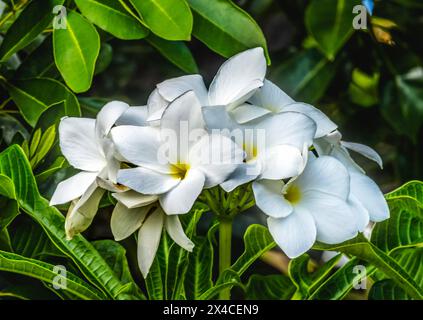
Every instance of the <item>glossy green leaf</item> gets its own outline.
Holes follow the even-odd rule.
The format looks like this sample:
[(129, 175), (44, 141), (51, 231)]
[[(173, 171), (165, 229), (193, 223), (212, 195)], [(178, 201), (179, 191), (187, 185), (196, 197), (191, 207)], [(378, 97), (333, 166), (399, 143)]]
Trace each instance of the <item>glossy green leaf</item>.
[(198, 299), (201, 300), (209, 300), (214, 298), (223, 290), (230, 289), (235, 286), (243, 287), (239, 274), (235, 271), (229, 268), (225, 270), (216, 282), (215, 285), (202, 294)]
[(53, 42), (55, 63), (66, 83), (74, 92), (85, 92), (90, 88), (94, 72), (95, 65), (100, 49), (100, 38), (94, 26), (87, 20), (78, 13), (74, 11), (70, 11), (67, 15), (65, 29), (53, 29)]
[(389, 279), (385, 279), (374, 283), (369, 292), (368, 300), (407, 300), (409, 299), (405, 292), (401, 288), (397, 286), (393, 280)]
[(20, 80), (7, 84), (8, 89), (11, 96), (18, 107), (24, 118), (31, 126), (35, 126), (41, 114), (51, 106), (60, 102), (65, 101), (66, 115), (73, 116), (80, 116), (80, 110), (78, 101), (74, 95), (62, 84), (56, 80), (44, 78), (35, 78), (37, 79)]
[(4, 230), (15, 218), (19, 214), (19, 210), (14, 187), (13, 181), (6, 175), (0, 174), (0, 231)]
[(270, 58), (267, 49), (266, 40), (260, 28), (252, 17), (246, 12), (229, 0), (216, 0), (212, 2), (209, 0), (188, 0), (194, 15), (194, 20), (193, 35), (205, 44), (212, 50), (225, 57), (230, 57), (244, 50), (256, 47), (261, 47), (264, 49), (268, 63), (270, 65)]
[(130, 0), (130, 1), (151, 31), (160, 37), (169, 40), (190, 40), (193, 23), (193, 19), (191, 11), (185, 0)]
[(305, 24), (310, 35), (313, 36), (320, 50), (325, 54), (328, 59), (333, 60), (338, 52), (354, 32), (353, 25), (352, 25), (354, 17), (353, 10), (354, 6), (362, 4), (360, 0), (312, 0), (307, 8), (305, 16)]
[(113, 49), (111, 45), (107, 43), (102, 43), (101, 46), (99, 56), (96, 62), (95, 70), (94, 74), (96, 75), (100, 73), (101, 73), (107, 69), (112, 61), (113, 57)]
[(5, 175), (11, 178), (15, 186), (16, 195), (21, 209), (41, 225), (54, 245), (74, 262), (87, 279), (103, 292), (108, 298), (119, 298), (119, 293), (123, 290), (124, 286), (107, 264), (101, 256), (87, 240), (81, 235), (77, 235), (71, 240), (66, 239), (64, 224), (64, 217), (56, 208), (49, 206), (48, 201), (41, 196), (38, 190), (28, 162), (21, 148), (17, 145), (13, 145), (0, 154), (0, 173)]
[(396, 189), (392, 191), (385, 195), (385, 198), (389, 200), (395, 198), (405, 196), (410, 197), (419, 202), (422, 207), (423, 205), (423, 181), (413, 180), (408, 182)]
[(8, 30), (0, 47), (0, 60), (5, 61), (15, 53), (25, 47), (35, 39), (52, 21), (54, 17), (53, 12), (53, 8), (57, 5), (63, 4), (64, 0), (36, 0), (29, 3), (24, 9)]
[(108, 32), (117, 38), (126, 40), (140, 39), (146, 37), (149, 31), (132, 16), (128, 13), (119, 1), (115, 0), (74, 0), (83, 15), (93, 23), (102, 29)]
[(10, 145), (14, 139), (17, 135), (21, 136), (23, 139), (28, 140), (30, 136), (30, 134), (22, 123), (14, 117), (11, 116), (7, 114), (2, 114), (4, 115), (0, 115), (0, 125), (1, 135), (7, 145)]
[(251, 300), (289, 300), (295, 292), (296, 288), (289, 278), (283, 275), (268, 275), (264, 276), (255, 274), (250, 277), (248, 282), (246, 286), (246, 299)]
[(55, 266), (38, 260), (28, 258), (15, 254), (3, 251), (0, 251), (0, 270), (10, 272), (16, 273), (32, 277), (52, 284), (56, 280), (60, 283), (66, 282), (66, 286), (61, 287), (60, 290), (65, 290), (80, 298), (89, 300), (92, 299), (101, 299), (102, 297), (100, 293), (93, 287), (83, 281), (83, 280), (69, 272), (66, 272), (66, 277), (63, 275), (54, 271)]
[(150, 35), (145, 39), (155, 48), (167, 59), (176, 66), (187, 73), (193, 74), (198, 73), (198, 68), (194, 58), (189, 48), (181, 41), (168, 41), (160, 38), (153, 35)]
[(274, 82), (284, 91), (295, 99), (309, 103), (315, 103), (323, 96), (335, 75), (337, 63), (335, 62), (331, 62), (315, 49), (311, 49), (297, 54), (292, 58), (279, 66), (272, 71), (269, 78)]

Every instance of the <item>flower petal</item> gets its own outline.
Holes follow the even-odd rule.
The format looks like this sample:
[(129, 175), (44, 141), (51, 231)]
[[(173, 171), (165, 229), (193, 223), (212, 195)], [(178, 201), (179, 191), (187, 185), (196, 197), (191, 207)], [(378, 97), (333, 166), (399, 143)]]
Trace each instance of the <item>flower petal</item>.
[(282, 180), (260, 180), (253, 182), (252, 187), (257, 207), (259, 207), (264, 213), (273, 218), (282, 218), (287, 216), (293, 212), (293, 208), (291, 204), (282, 196), (282, 191), (284, 184)]
[(371, 220), (377, 222), (387, 219), (390, 215), (388, 206), (383, 194), (375, 182), (371, 179), (365, 175), (360, 173), (350, 172), (351, 180), (351, 193), (367, 210), (369, 214)]
[(181, 182), (180, 178), (170, 174), (161, 173), (156, 171), (140, 167), (129, 169), (124, 169), (119, 171), (117, 179), (119, 183), (132, 189), (140, 193), (148, 195), (156, 195), (164, 193), (168, 191), (177, 186)]
[(245, 123), (250, 121), (261, 117), (270, 113), (270, 111), (264, 108), (255, 105), (247, 104), (246, 103), (237, 107), (230, 111), (231, 115), (235, 120), (237, 122), (241, 124)]
[(95, 119), (78, 118), (66, 117), (61, 120), (59, 127), (60, 147), (63, 154), (72, 166), (78, 169), (86, 171), (101, 171), (106, 165), (106, 159), (101, 149), (95, 134)]
[(133, 209), (128, 208), (123, 204), (118, 201), (112, 213), (111, 220), (111, 230), (116, 241), (120, 241), (128, 237), (133, 233), (139, 228), (140, 228), (145, 218), (151, 207), (147, 206)]
[(129, 107), (129, 105), (123, 102), (119, 101), (112, 101), (103, 106), (99, 113), (97, 115), (95, 130), (96, 130), (97, 137), (101, 139), (107, 136), (110, 130), (115, 123)]
[(139, 230), (138, 237), (138, 248), (137, 252), (138, 262), (141, 272), (144, 278), (146, 278), (153, 262), (159, 245), (163, 228), (164, 219), (164, 215), (161, 209), (158, 208), (146, 219)]
[(54, 193), (50, 201), (50, 205), (54, 205), (66, 203), (70, 201), (78, 198), (84, 194), (87, 190), (93, 183), (96, 179), (98, 172), (81, 172), (63, 181), (58, 184)]
[(115, 124), (118, 126), (126, 125), (141, 126), (147, 126), (148, 124), (147, 120), (148, 116), (148, 107), (146, 106), (135, 106), (133, 107), (129, 107), (117, 120)]
[(175, 214), (182, 214), (186, 213), (190, 211), (196, 199), (197, 199), (203, 188), (205, 180), (204, 174), (199, 170), (191, 169), (187, 171), (186, 176), (182, 179), (178, 185), (166, 193), (160, 196), (159, 200), (162, 207), (166, 214), (170, 215)]
[(226, 129), (230, 131), (242, 127), (232, 119), (227, 111), (225, 106), (206, 106), (202, 107), (202, 111), (204, 122), (205, 120), (206, 125), (209, 130), (218, 129)]
[(249, 182), (257, 178), (257, 177), (261, 172), (261, 165), (259, 161), (255, 161), (250, 163), (243, 163), (237, 166), (237, 167), (234, 171), (225, 182), (221, 183), (220, 186), (227, 192), (231, 192), (236, 188), (241, 185)]
[(159, 94), (158, 89), (155, 89), (150, 95), (147, 102), (148, 108), (148, 116), (147, 121), (154, 123), (160, 120), (164, 111), (170, 103), (167, 101)]
[(277, 86), (269, 80), (265, 79), (263, 87), (256, 91), (249, 101), (253, 104), (257, 106), (261, 107), (274, 113), (278, 113), (282, 111), (286, 105), (296, 102)]
[(84, 231), (89, 227), (93, 220), (97, 212), (100, 201), (105, 191), (102, 189), (97, 187), (94, 182), (79, 200), (74, 202), (70, 207), (67, 215), (65, 221), (65, 228), (67, 239), (72, 239), (74, 235), (78, 234)]
[(168, 233), (173, 240), (180, 246), (186, 250), (190, 252), (192, 252), (194, 245), (194, 244), (186, 235), (184, 231), (177, 215), (170, 215), (165, 217), (165, 227)]
[(360, 154), (369, 159), (377, 163), (382, 170), (383, 168), (383, 163), (382, 159), (378, 153), (375, 150), (368, 146), (362, 144), (356, 143), (351, 142), (341, 141), (341, 145)]
[(367, 227), (370, 221), (370, 219), (368, 211), (354, 195), (350, 194), (350, 196), (348, 200), (348, 203), (357, 221), (357, 229), (360, 233), (361, 232), (365, 231), (366, 227)]
[(190, 166), (200, 170), (203, 172), (206, 178), (205, 187), (207, 188), (215, 186), (225, 181), (230, 174), (234, 171), (239, 164), (243, 162), (244, 154), (243, 150), (238, 147), (230, 138), (219, 134), (211, 134), (209, 135), (205, 135), (196, 143), (192, 146), (189, 152), (189, 162)]
[(299, 175), (303, 170), (305, 166), (305, 161), (299, 149), (288, 145), (278, 145), (270, 148), (265, 151), (265, 156), (260, 158), (263, 163), (263, 170), (260, 176), (261, 179), (267, 179), (276, 180), (290, 178)]
[(288, 257), (292, 259), (297, 257), (309, 250), (313, 245), (316, 239), (316, 227), (312, 216), (306, 212), (297, 212), (295, 211), (286, 217), (277, 219), (270, 217), (267, 220), (269, 230), (275, 241)]
[(112, 196), (117, 200), (128, 208), (131, 209), (146, 206), (155, 202), (159, 199), (157, 195), (147, 195), (141, 194), (132, 190), (128, 191), (119, 193), (113, 193)]
[(317, 240), (329, 244), (334, 244), (343, 242), (356, 236), (358, 231), (357, 224), (357, 219), (352, 212), (350, 206), (343, 200), (336, 196), (320, 192), (309, 192), (305, 195), (303, 195), (304, 199), (298, 204), (295, 210), (300, 209), (307, 211), (313, 216), (316, 225), (317, 233)]
[(223, 64), (218, 71), (209, 88), (209, 105), (223, 105), (238, 104), (246, 101), (254, 92), (258, 88), (263, 85), (263, 83), (266, 71), (266, 61), (264, 56), (264, 52), (262, 48), (253, 48), (235, 55)]
[(322, 193), (332, 195), (346, 201), (349, 195), (350, 189), (350, 179), (348, 171), (342, 163), (333, 157), (327, 156), (322, 156), (314, 160), (311, 156), (302, 174), (293, 182), (298, 185), (303, 192), (311, 192), (318, 191)]
[(188, 75), (170, 79), (160, 83), (156, 86), (159, 93), (163, 98), (169, 102), (171, 102), (183, 94), (189, 91), (193, 91), (201, 103), (206, 106), (208, 98), (208, 93), (201, 75), (196, 74), (194, 75)]
[(316, 123), (317, 127), (315, 135), (315, 138), (326, 136), (337, 128), (337, 125), (328, 118), (323, 112), (316, 108), (308, 104), (295, 102), (287, 105), (283, 107), (283, 112), (287, 112), (291, 111), (294, 112), (298, 112), (306, 115), (312, 119)]

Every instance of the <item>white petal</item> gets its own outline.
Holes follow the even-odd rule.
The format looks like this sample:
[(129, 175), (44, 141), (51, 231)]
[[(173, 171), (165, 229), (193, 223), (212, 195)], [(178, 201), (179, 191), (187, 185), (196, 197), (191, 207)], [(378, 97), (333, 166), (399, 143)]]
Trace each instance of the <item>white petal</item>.
[(105, 191), (104, 189), (98, 188), (94, 182), (86, 192), (79, 200), (74, 202), (70, 207), (65, 221), (65, 228), (67, 239), (72, 239), (75, 234), (78, 234), (84, 231), (89, 227), (93, 220), (97, 212), (100, 201)]
[(153, 262), (160, 242), (163, 226), (164, 221), (164, 217), (163, 213), (161, 209), (157, 209), (148, 217), (139, 230), (138, 237), (138, 248), (137, 252), (138, 262), (140, 269), (145, 279), (147, 276), (150, 268)]
[(66, 203), (70, 201), (78, 198), (84, 194), (87, 190), (93, 183), (96, 179), (98, 172), (81, 172), (59, 183), (50, 201), (50, 205), (54, 205)]
[(333, 157), (327, 156), (322, 156), (314, 160), (311, 157), (302, 174), (296, 179), (295, 184), (299, 185), (301, 192), (313, 191), (317, 191), (338, 197), (346, 201), (349, 195), (350, 189), (350, 179), (348, 171), (342, 163)]
[(192, 146), (189, 152), (189, 164), (203, 172), (206, 178), (205, 187), (207, 188), (215, 186), (225, 181), (230, 174), (235, 170), (237, 166), (243, 162), (244, 154), (243, 150), (238, 147), (230, 138), (219, 134), (211, 134), (209, 135), (205, 135), (196, 143)]
[(194, 169), (190, 169), (185, 176), (178, 185), (160, 197), (160, 203), (163, 209), (168, 215), (177, 214), (182, 214), (186, 213), (190, 211), (195, 201), (201, 192), (203, 188), (205, 180), (204, 174), (199, 170)]
[(210, 105), (225, 105), (241, 103), (246, 101), (254, 92), (258, 88), (263, 85), (263, 83), (266, 71), (266, 61), (264, 56), (264, 52), (262, 48), (253, 48), (240, 53), (227, 60), (220, 68), (212, 82), (209, 89), (209, 101)]
[(379, 165), (382, 170), (383, 168), (383, 162), (381, 157), (380, 156), (375, 150), (368, 146), (362, 144), (356, 143), (351, 142), (341, 141), (341, 143), (343, 146), (360, 154), (375, 162)]
[(142, 224), (147, 214), (152, 207), (148, 206), (132, 209), (127, 208), (126, 206), (119, 202), (118, 202), (115, 207), (112, 213), (111, 220), (111, 230), (116, 241), (120, 241), (128, 237), (139, 228)]
[(270, 111), (270, 112), (277, 113), (281, 112), (285, 106), (291, 103), (296, 102), (277, 86), (269, 80), (265, 79), (263, 87), (256, 91), (249, 101), (253, 104), (257, 106), (261, 107)]
[(130, 162), (137, 165), (153, 168), (162, 172), (168, 172), (168, 165), (164, 163), (160, 157), (160, 149), (161, 145), (160, 138), (160, 132), (157, 128), (149, 127), (127, 126), (120, 126), (112, 129), (111, 134), (116, 147), (119, 153)]
[(282, 194), (282, 190), (284, 185), (283, 181), (271, 180), (261, 180), (253, 182), (252, 187), (257, 207), (258, 207), (266, 214), (271, 217), (276, 218), (282, 218), (287, 216), (292, 213), (293, 209), (292, 205), (284, 198)]
[(110, 130), (115, 123), (121, 116), (129, 107), (129, 105), (123, 102), (119, 101), (112, 101), (103, 106), (99, 113), (97, 114), (96, 125), (96, 131), (97, 137), (101, 139), (108, 135)]
[(241, 185), (249, 182), (257, 178), (257, 177), (261, 172), (261, 163), (256, 161), (251, 163), (245, 163), (238, 165), (234, 172), (230, 175), (228, 179), (220, 185), (226, 192), (231, 192), (236, 188)]
[(354, 195), (350, 194), (350, 196), (348, 200), (348, 205), (349, 203), (352, 212), (356, 219), (357, 223), (357, 230), (361, 232), (365, 231), (366, 228), (370, 221), (370, 219), (368, 211)]
[(284, 106), (283, 111), (284, 112), (292, 111), (301, 113), (306, 115), (312, 119), (316, 123), (317, 127), (315, 138), (318, 138), (326, 135), (337, 129), (337, 125), (328, 118), (323, 112), (316, 108), (308, 104), (295, 102), (291, 104)]
[(202, 108), (203, 118), (206, 124), (206, 125), (209, 130), (218, 129), (226, 129), (230, 131), (242, 127), (232, 119), (227, 111), (225, 106), (207, 106)]
[(201, 75), (188, 75), (170, 79), (158, 84), (157, 89), (161, 96), (167, 101), (171, 102), (183, 94), (189, 91), (193, 91), (201, 103), (201, 104), (207, 105), (208, 94), (203, 79)]
[(270, 111), (264, 108), (255, 105), (247, 104), (246, 103), (237, 107), (230, 111), (230, 112), (232, 116), (238, 123), (242, 124), (261, 117), (270, 113)]
[(350, 172), (351, 180), (351, 193), (367, 210), (369, 214), (371, 220), (377, 222), (382, 221), (390, 217), (388, 206), (383, 194), (375, 182), (371, 179), (363, 174), (352, 172)]
[(156, 195), (146, 195), (130, 190), (129, 191), (118, 193), (113, 193), (112, 196), (117, 200), (123, 204), (129, 209), (146, 206), (153, 203), (158, 200), (158, 196)]
[(165, 227), (168, 233), (173, 240), (180, 246), (186, 250), (190, 252), (192, 252), (194, 245), (194, 244), (186, 235), (184, 231), (177, 215), (170, 215), (165, 217)]
[(358, 231), (357, 224), (357, 220), (347, 202), (335, 196), (320, 192), (309, 192), (303, 196), (303, 198), (294, 210), (301, 209), (307, 211), (313, 216), (316, 225), (317, 233), (317, 240), (329, 244), (334, 244), (343, 242), (356, 236)]
[(77, 118), (71, 118), (67, 117), (62, 119), (59, 126), (60, 146), (62, 153), (73, 167), (86, 171), (101, 171), (106, 165), (106, 160), (95, 134), (95, 119)]
[(123, 125), (146, 126), (148, 125), (147, 119), (148, 117), (148, 107), (146, 106), (135, 106), (133, 107), (129, 107), (119, 118), (116, 122), (116, 125), (120, 126)]
[(148, 169), (140, 167), (136, 167), (138, 168), (120, 170), (118, 174), (118, 182), (123, 185), (127, 186), (136, 191), (148, 195), (155, 195), (164, 193), (170, 190), (179, 184), (180, 178), (174, 175), (161, 173)]
[(289, 258), (293, 259), (308, 251), (313, 245), (316, 239), (316, 227), (312, 216), (306, 212), (293, 212), (285, 218), (276, 219), (269, 217), (267, 220), (269, 230), (275, 241)]
[(296, 147), (302, 151), (305, 144), (309, 146), (311, 145), (316, 131), (316, 123), (309, 117), (303, 114), (295, 112), (283, 112), (270, 117), (264, 118), (263, 121), (257, 122), (255, 125), (256, 128), (260, 128), (265, 130), (266, 138), (266, 147), (277, 145), (287, 144)]
[(169, 102), (164, 99), (159, 93), (157, 89), (155, 89), (150, 95), (148, 99), (147, 106), (148, 104), (148, 115), (147, 122), (148, 120), (151, 124), (160, 120), (164, 111), (167, 107), (169, 103)]
[(129, 188), (125, 186), (114, 183), (107, 179), (105, 179), (101, 177), (97, 177), (96, 182), (99, 187), (105, 189), (105, 190), (117, 193), (125, 192), (125, 191), (129, 190)]
[(274, 146), (266, 150), (265, 151), (265, 156), (260, 158), (263, 163), (263, 171), (259, 178), (265, 179), (269, 179), (276, 180), (290, 178), (299, 175), (303, 170), (305, 165), (305, 161), (299, 149), (288, 145), (280, 145), (278, 146)]

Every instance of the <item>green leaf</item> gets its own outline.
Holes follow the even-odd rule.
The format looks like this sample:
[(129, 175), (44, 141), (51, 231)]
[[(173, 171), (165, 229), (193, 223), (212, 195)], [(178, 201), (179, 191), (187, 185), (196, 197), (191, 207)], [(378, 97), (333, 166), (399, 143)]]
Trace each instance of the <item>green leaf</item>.
[[(366, 281), (367, 278), (372, 275), (376, 268), (363, 261), (356, 258), (353, 258), (343, 266), (337, 270), (320, 284), (308, 298), (310, 300), (341, 300), (352, 290), (354, 283), (359, 283), (362, 281)], [(359, 265), (364, 266), (365, 272), (354, 269)]]
[(376, 73), (369, 75), (359, 69), (354, 69), (352, 75), (352, 80), (349, 86), (348, 91), (351, 101), (356, 104), (363, 107), (371, 107), (379, 102), (378, 89), (380, 73)]
[(95, 65), (100, 49), (100, 38), (94, 26), (87, 20), (79, 14), (73, 11), (69, 11), (67, 16), (65, 29), (53, 29), (53, 42), (55, 63), (66, 83), (73, 91), (78, 93), (87, 91), (90, 88), (94, 72)]
[(208, 232), (207, 237), (195, 237), (191, 240), (194, 242), (195, 246), (191, 255), (190, 253), (187, 274), (185, 281), (185, 286), (186, 298), (189, 300), (196, 300), (205, 292), (213, 286), (212, 276), (214, 255), (213, 244), (214, 234), (218, 227), (218, 223), (216, 223), (210, 227)]
[(277, 67), (270, 75), (270, 79), (283, 89), (284, 91), (295, 99), (309, 103), (314, 103), (323, 97), (335, 74), (336, 70), (337, 62), (331, 62), (315, 49), (311, 49), (294, 55), (294, 57)]
[(42, 113), (51, 106), (60, 102), (65, 101), (66, 115), (73, 116), (80, 116), (80, 110), (78, 101), (71, 91), (70, 91), (62, 84), (56, 80), (45, 78), (34, 78), (36, 79), (20, 80), (11, 83), (7, 83), (8, 90), (12, 98), (20, 110), (25, 120), (33, 127), (34, 127)]
[(30, 43), (50, 24), (54, 17), (53, 12), (54, 6), (63, 4), (64, 0), (36, 0), (29, 3), (24, 9), (8, 30), (0, 47), (0, 59), (3, 63), (14, 54), (25, 47)]
[(396, 75), (394, 79), (388, 82), (383, 88), (381, 106), (382, 113), (385, 118), (398, 133), (406, 135), (416, 143), (419, 131), (423, 123), (423, 78), (421, 75), (421, 69), (415, 69), (415, 73), (413, 69), (408, 74), (402, 75)]
[(94, 74), (96, 75), (106, 70), (112, 61), (113, 57), (113, 50), (112, 46), (107, 43), (102, 43), (101, 46), (99, 56), (96, 62), (95, 70)]
[(74, 0), (83, 15), (93, 23), (102, 29), (108, 32), (117, 38), (125, 40), (131, 40), (144, 38), (149, 33), (148, 29), (141, 25), (135, 18), (130, 15), (122, 5), (122, 4), (115, 0)]
[(125, 248), (118, 243), (112, 240), (99, 240), (92, 242), (94, 247), (98, 250), (101, 255), (115, 273), (116, 275), (126, 287), (121, 293), (127, 294), (124, 299), (146, 299), (135, 282), (131, 274), (126, 256), (126, 252)]
[(38, 148), (36, 150), (35, 156), (31, 159), (30, 163), (33, 168), (37, 167), (37, 165), (41, 162), (51, 149), (55, 141), (56, 135), (56, 128), (54, 124), (51, 126), (42, 134)]
[(301, 255), (301, 256), (290, 261), (289, 266), (289, 275), (297, 290), (296, 297), (300, 296), (303, 298), (308, 298), (321, 283), (326, 279), (328, 275), (335, 267), (341, 258), (342, 256), (341, 254), (337, 255), (331, 259), (322, 266), (313, 272), (309, 272), (310, 266), (310, 257), (306, 254)]
[(307, 8), (305, 16), (305, 24), (309, 33), (315, 40), (319, 48), (326, 56), (330, 60), (334, 60), (337, 53), (347, 41), (353, 33), (354, 31), (352, 24), (354, 17), (353, 10), (354, 6), (362, 4), (360, 0), (312, 0)]
[(54, 245), (74, 262), (87, 279), (102, 291), (110, 298), (119, 298), (119, 294), (124, 288), (124, 286), (107, 264), (101, 256), (87, 240), (81, 235), (77, 235), (71, 240), (67, 240), (65, 232), (63, 215), (54, 207), (49, 206), (48, 201), (41, 196), (38, 190), (28, 162), (21, 148), (17, 145), (13, 145), (0, 154), (0, 173), (5, 175), (11, 178), (15, 186), (15, 191), (21, 210), (25, 211), (32, 218), (43, 228)]
[[(0, 199), (0, 232), (6, 229), (6, 228), (15, 218), (19, 213), (18, 204), (16, 200), (16, 196), (13, 181), (7, 176), (0, 173), (0, 196), (2, 196)], [(7, 236), (3, 233), (3, 237)], [(8, 240), (5, 237), (4, 240)]]
[(193, 19), (191, 11), (185, 0), (130, 0), (130, 1), (151, 31), (158, 36), (167, 40), (190, 40), (193, 23)]
[(270, 64), (270, 58), (267, 49), (266, 40), (260, 28), (252, 17), (246, 12), (229, 0), (215, 0), (212, 2), (209, 0), (188, 0), (194, 15), (193, 35), (205, 44), (212, 50), (227, 58), (247, 49), (258, 47), (262, 47), (264, 49), (268, 64)]
[(102, 297), (100, 293), (93, 287), (83, 281), (83, 280), (69, 272), (66, 272), (66, 277), (59, 273), (55, 272), (55, 266), (41, 261), (24, 257), (16, 254), (0, 251), (0, 270), (10, 272), (16, 273), (28, 276), (50, 283), (54, 283), (55, 280), (60, 280), (60, 283), (66, 283), (66, 286), (62, 286), (60, 289), (68, 292), (80, 298), (89, 300), (92, 299), (101, 299)]
[(30, 135), (24, 125), (14, 117), (11, 116), (7, 114), (2, 114), (4, 115), (0, 115), (0, 124), (1, 134), (3, 138), (7, 145), (10, 145), (14, 139), (14, 137), (18, 134), (25, 140), (29, 139)]
[(254, 274), (250, 277), (246, 287), (246, 299), (251, 300), (289, 300), (296, 290), (296, 288), (293, 284), (289, 278), (283, 275), (266, 275), (266, 276)]
[(31, 142), (29, 148), (29, 156), (32, 157), (33, 157), (37, 149), (40, 142), (41, 136), (41, 129), (36, 129), (33, 134), (31, 140)]
[(153, 35), (150, 35), (145, 39), (155, 48), (167, 59), (176, 66), (187, 73), (193, 74), (198, 72), (198, 68), (195, 60), (189, 48), (181, 41), (168, 41), (160, 38)]
[(412, 297), (418, 299), (423, 299), (423, 289), (415, 281), (411, 275), (410, 275), (400, 266), (396, 260), (392, 258), (370, 242), (360, 234), (360, 235), (353, 239), (336, 245), (329, 245), (318, 243), (312, 248), (319, 250), (339, 251), (346, 254), (350, 254), (369, 262), (375, 266), (387, 276), (391, 278), (400, 286)]
[(238, 286), (242, 288), (243, 288), (239, 274), (230, 268), (225, 270), (219, 278), (215, 285), (202, 294), (198, 299), (199, 300), (208, 300), (213, 299), (217, 294), (218, 296), (219, 292), (223, 290), (232, 288), (234, 286)]
[(405, 292), (401, 288), (397, 286), (393, 280), (389, 279), (385, 279), (374, 283), (369, 292), (368, 300), (407, 300), (409, 299)]
[(385, 198), (389, 200), (397, 197), (406, 196), (410, 197), (414, 199), (419, 202), (422, 207), (423, 205), (423, 181), (413, 180), (408, 182), (396, 189), (392, 191), (385, 195)]
[(261, 225), (254, 224), (249, 226), (244, 235), (244, 251), (240, 257), (236, 261), (232, 266), (231, 269), (238, 273), (240, 277), (246, 270), (247, 270), (249, 266), (263, 255), (263, 254), (276, 246), (276, 244), (267, 228)]

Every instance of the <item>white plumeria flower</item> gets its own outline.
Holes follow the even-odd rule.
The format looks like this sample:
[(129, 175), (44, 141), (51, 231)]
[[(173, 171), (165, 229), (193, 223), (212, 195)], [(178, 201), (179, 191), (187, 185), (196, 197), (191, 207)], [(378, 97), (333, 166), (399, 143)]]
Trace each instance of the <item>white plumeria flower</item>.
[(341, 161), (348, 170), (350, 175), (350, 190), (349, 202), (360, 221), (359, 226), (359, 231), (363, 232), (370, 221), (379, 222), (389, 218), (390, 215), (387, 203), (380, 189), (374, 181), (367, 176), (362, 168), (356, 164), (349, 154), (347, 148), (352, 150), (376, 162), (382, 169), (382, 158), (371, 148), (361, 144), (342, 141), (342, 136), (338, 130), (329, 135), (315, 140), (314, 145), (319, 155), (329, 155), (334, 157)]
[[(118, 182), (140, 193), (147, 195), (158, 195), (161, 206), (168, 215), (186, 213), (190, 211), (195, 201), (204, 187), (209, 188), (222, 183), (236, 168), (243, 158), (243, 152), (228, 138), (219, 134), (207, 134), (201, 112), (201, 106), (194, 93), (189, 91), (172, 102), (166, 109), (161, 119), (159, 127), (119, 126), (112, 129), (112, 137), (119, 152), (126, 160), (139, 167), (120, 170), (118, 174)], [(184, 126), (187, 130), (186, 134), (197, 133), (197, 138), (192, 141), (187, 141), (189, 137), (181, 135)], [(166, 138), (166, 133), (174, 133), (175, 142), (167, 143)], [(162, 150), (168, 150), (171, 156), (167, 158), (162, 156)]]
[(203, 79), (200, 75), (191, 75), (170, 79), (158, 84), (156, 90), (150, 95), (148, 103), (149, 111), (149, 120), (152, 121), (160, 120), (164, 111), (171, 102), (184, 93), (188, 91), (194, 91), (202, 106), (226, 106), (230, 111), (244, 104), (263, 84), (266, 71), (266, 61), (263, 49), (259, 47), (258, 48), (250, 49), (235, 55), (221, 65), (208, 90), (205, 85)]
[(138, 264), (145, 279), (153, 262), (159, 245), (163, 228), (175, 242), (190, 253), (195, 245), (191, 241), (185, 234), (177, 215), (166, 215), (157, 203), (158, 195), (144, 195), (131, 190), (122, 193), (114, 193), (113, 195), (118, 201), (112, 214), (111, 221), (111, 229), (116, 241), (122, 240), (128, 237), (139, 229), (138, 234)]
[(67, 237), (71, 238), (76, 234), (85, 230), (91, 223), (97, 210), (100, 200), (105, 190), (98, 188), (97, 177), (116, 183), (116, 179), (119, 168), (119, 162), (115, 157), (115, 150), (112, 142), (108, 135), (115, 122), (129, 107), (126, 103), (114, 101), (105, 105), (95, 119), (66, 117), (61, 120), (59, 127), (60, 148), (64, 156), (73, 167), (83, 171), (59, 183), (50, 201), (50, 205), (63, 204), (73, 200), (66, 217), (65, 226)]
[(350, 179), (348, 171), (342, 163), (333, 157), (325, 156), (315, 159), (311, 155), (308, 163), (301, 175), (285, 184), (282, 180), (262, 180), (253, 182), (253, 190), (258, 207), (270, 217), (267, 219), (269, 230), (276, 242), (290, 258), (295, 258), (307, 251), (312, 247), (316, 240), (329, 244), (341, 243), (356, 236), (358, 231), (357, 220), (348, 203), (348, 199), (350, 192)]
[(235, 137), (235, 142), (239, 143), (246, 153), (245, 163), (241, 164), (227, 180), (220, 185), (225, 191), (230, 192), (240, 185), (256, 179), (266, 179), (277, 180), (289, 178), (299, 175), (305, 166), (308, 149), (311, 145), (316, 131), (316, 123), (306, 115), (295, 112), (285, 112), (269, 117), (257, 119), (244, 124), (237, 123), (230, 115), (225, 106), (211, 106), (202, 108), (203, 114), (208, 128), (212, 131), (216, 129), (221, 130), (229, 135), (240, 135), (242, 138)]

